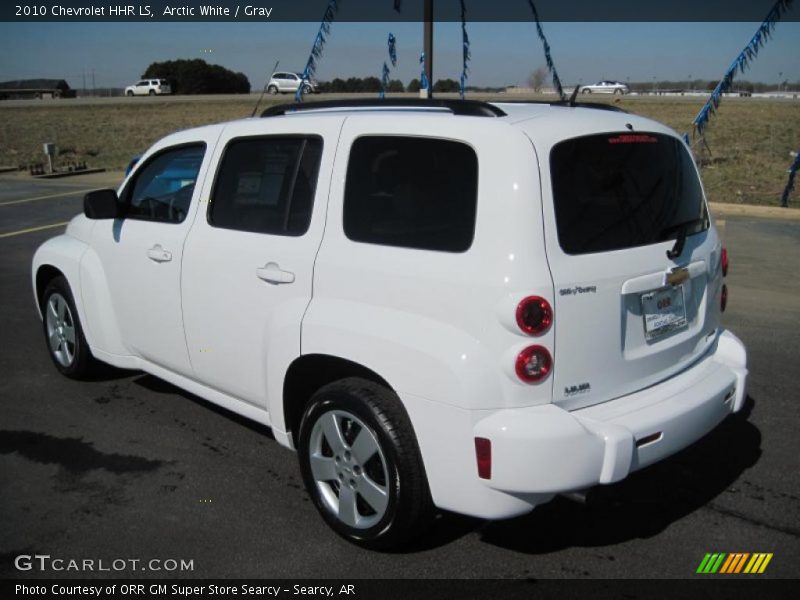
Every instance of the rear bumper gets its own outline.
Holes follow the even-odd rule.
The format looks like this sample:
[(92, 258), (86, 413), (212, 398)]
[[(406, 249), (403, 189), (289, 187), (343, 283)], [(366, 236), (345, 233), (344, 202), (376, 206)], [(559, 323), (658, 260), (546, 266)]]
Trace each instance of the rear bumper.
[(519, 496), (566, 492), (619, 481), (634, 471), (663, 459), (693, 443), (718, 425), (727, 415), (741, 410), (746, 397), (746, 351), (740, 340), (730, 332), (723, 331), (706, 357), (682, 373), (650, 388), (602, 404), (569, 412), (553, 404), (497, 411), (473, 425), (474, 436), (488, 438), (492, 446), (492, 479), (480, 480), (491, 489)]

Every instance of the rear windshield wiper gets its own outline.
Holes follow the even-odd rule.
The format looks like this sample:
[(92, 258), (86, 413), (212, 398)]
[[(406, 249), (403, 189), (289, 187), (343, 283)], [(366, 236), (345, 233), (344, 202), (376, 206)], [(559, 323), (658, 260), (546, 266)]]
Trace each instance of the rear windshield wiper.
[(679, 257), (683, 251), (689, 228), (694, 225), (705, 225), (707, 218), (704, 216), (679, 223), (666, 228), (661, 231), (660, 236), (662, 238), (673, 231), (678, 230), (678, 236), (672, 249), (668, 250), (666, 254), (669, 259), (673, 260)]

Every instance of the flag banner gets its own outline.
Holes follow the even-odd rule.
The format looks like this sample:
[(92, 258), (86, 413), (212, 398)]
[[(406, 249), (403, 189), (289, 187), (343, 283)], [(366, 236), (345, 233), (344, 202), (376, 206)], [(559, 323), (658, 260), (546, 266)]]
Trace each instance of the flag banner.
[(793, 0), (777, 0), (749, 42), (732, 63), (712, 92), (707, 102), (700, 110), (693, 122), (693, 134), (702, 135), (709, 122), (711, 116), (718, 109), (722, 99), (722, 95), (730, 90), (736, 74), (745, 72), (749, 65), (757, 56), (759, 51), (770, 38), (775, 25), (790, 8)]
[(466, 11), (465, 0), (460, 0), (461, 8), (462, 47), (462, 71), (459, 82), (459, 87), (460, 95), (462, 99), (465, 97), (465, 86), (468, 75), (468, 68), (467, 64), (471, 57), (470, 50), (470, 43), (466, 27)]
[(563, 100), (565, 96), (561, 82), (556, 70), (551, 54), (549, 44), (544, 34), (537, 9), (532, 0), (527, 0), (533, 15), (538, 35), (543, 44), (546, 63), (548, 70), (551, 74), (554, 88), (559, 97)]
[(302, 81), (295, 94), (295, 100), (300, 102), (305, 92), (306, 83), (312, 79), (316, 71), (319, 59), (321, 58), (324, 46), (327, 40), (326, 36), (330, 34), (331, 25), (339, 8), (339, 4), (338, 0), (328, 0), (328, 4), (323, 15), (319, 30), (316, 36), (305, 68), (302, 75)]
[(789, 170), (789, 175), (787, 183), (781, 197), (781, 207), (788, 207), (789, 197), (793, 190), (794, 190), (796, 174), (800, 166), (800, 148), (795, 154), (795, 158)]

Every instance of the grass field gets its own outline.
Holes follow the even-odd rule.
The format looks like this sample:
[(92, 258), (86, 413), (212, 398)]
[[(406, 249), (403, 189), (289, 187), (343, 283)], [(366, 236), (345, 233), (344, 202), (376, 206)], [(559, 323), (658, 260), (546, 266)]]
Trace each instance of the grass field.
[[(33, 101), (6, 106), (0, 103), (0, 165), (23, 165), (43, 161), (42, 142), (56, 142), (60, 161), (88, 162), (89, 167), (124, 168), (132, 156), (140, 153), (165, 134), (194, 126), (250, 116), (254, 105), (254, 96), (218, 99), (170, 98), (166, 99), (138, 98), (131, 101), (112, 100), (70, 105), (70, 101)], [(800, 150), (800, 102), (751, 99), (725, 99), (707, 131), (707, 141), (710, 152), (701, 153), (703, 178), (710, 201), (761, 204), (777, 204), (787, 178), (787, 170), (792, 161), (789, 152)], [(628, 96), (616, 103), (625, 110), (661, 121), (681, 133), (691, 130), (691, 122), (704, 101), (699, 98), (633, 97)], [(800, 190), (792, 196), (792, 204), (800, 204)], [(268, 97), (262, 107), (275, 100)], [(292, 101), (287, 95), (278, 101)], [(510, 96), (494, 96), (498, 101)]]

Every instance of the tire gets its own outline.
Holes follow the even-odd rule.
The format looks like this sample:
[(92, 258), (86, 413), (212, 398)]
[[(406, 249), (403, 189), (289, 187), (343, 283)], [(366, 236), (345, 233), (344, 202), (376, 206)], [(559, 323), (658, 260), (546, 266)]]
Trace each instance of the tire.
[(277, 86), (273, 85), (270, 85), (268, 88), (268, 93), (270, 93), (272, 95), (277, 95), (279, 91)]
[(156, 95), (155, 90), (151, 90), (153, 89), (149, 90), (148, 94), (151, 96), (152, 96)]
[(133, 91), (129, 90), (126, 92), (126, 96), (131, 97), (133, 97), (134, 94)]
[(592, 94), (592, 90), (590, 89), (585, 89), (580, 93), (585, 94)]
[(617, 88), (618, 89), (615, 89), (613, 93), (616, 95), (621, 95), (623, 93), (621, 89)]
[(305, 85), (303, 89), (303, 93), (306, 94), (312, 94), (313, 92), (313, 91), (310, 85)]
[(412, 425), (398, 397), (390, 390), (378, 384), (359, 378), (349, 378), (323, 386), (311, 399), (301, 422), (298, 449), (301, 470), (307, 491), (326, 523), (341, 536), (358, 545), (374, 549), (386, 549), (398, 545), (422, 534), (431, 523), (434, 511), (425, 473)]
[(49, 354), (56, 367), (63, 375), (75, 379), (88, 379), (99, 371), (101, 363), (94, 358), (86, 341), (78, 315), (71, 290), (66, 280), (62, 275), (50, 281), (46, 287), (41, 300), (43, 319), (43, 331)]

